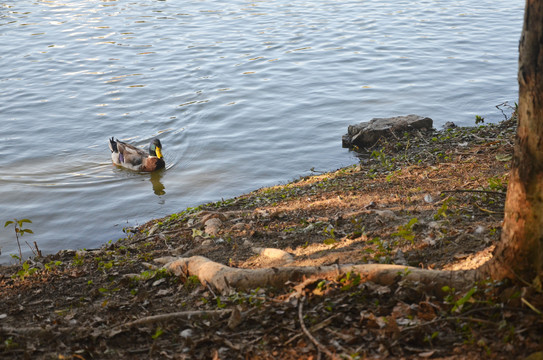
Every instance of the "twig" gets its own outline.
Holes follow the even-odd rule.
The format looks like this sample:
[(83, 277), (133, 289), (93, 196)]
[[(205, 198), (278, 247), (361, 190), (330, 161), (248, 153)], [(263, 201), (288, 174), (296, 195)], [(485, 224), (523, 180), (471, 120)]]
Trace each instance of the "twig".
[(26, 245), (27, 245), (34, 255), (36, 257), (38, 257), (38, 255), (35, 251), (30, 245), (27, 241), (25, 241)]
[(529, 302), (523, 297), (522, 296), (521, 300), (524, 304), (528, 306), (528, 307), (539, 315), (543, 315), (543, 313), (539, 310), (533, 305)]
[(159, 234), (167, 235), (177, 233), (181, 231), (180, 229), (174, 229), (176, 230), (172, 230), (161, 232), (157, 232), (147, 236), (143, 238), (137, 239), (132, 239), (134, 240), (130, 241), (130, 244), (133, 244), (138, 243), (143, 241), (148, 240), (155, 237), (161, 235)]
[(483, 208), (479, 206), (476, 204), (475, 204), (477, 208), (484, 212), (492, 214), (504, 214), (503, 210), (502, 212), (497, 212)]
[(331, 352), (314, 337), (307, 329), (304, 323), (303, 318), (302, 311), (303, 313), (303, 303), (306, 297), (302, 297), (299, 301), (298, 310), (298, 314), (300, 323), (302, 330), (306, 336), (310, 339), (317, 348), (319, 350), (323, 352), (331, 358), (333, 359), (337, 359), (337, 357)]
[(10, 334), (17, 335), (19, 334), (24, 335), (37, 335), (45, 333), (48, 333), (54, 329), (47, 328), (37, 327), (15, 327), (3, 326), (1, 327), (0, 328), (0, 333)]
[(418, 135), (419, 133), (419, 138), (423, 140), (426, 144), (430, 144), (429, 143), (425, 138), (425, 136), (420, 132), (421, 131), (417, 129)]
[(39, 250), (38, 246), (36, 242), (37, 241), (34, 241), (35, 251), (31, 246), (26, 240), (25, 242), (35, 256), (36, 257), (41, 258), (42, 256), (41, 250)]
[(144, 317), (124, 324), (121, 324), (120, 327), (129, 327), (146, 324), (169, 320), (177, 318), (185, 318), (189, 319), (195, 317), (219, 317), (226, 314), (229, 314), (233, 311), (230, 309), (224, 309), (226, 310), (194, 311), (188, 311), (156, 315)]
[(479, 193), (486, 193), (497, 194), (505, 196), (506, 194), (507, 193), (497, 191), (485, 190), (481, 190), (463, 189), (457, 189), (453, 190), (445, 190), (441, 191), (442, 195), (444, 193), (466, 192)]
[(390, 133), (392, 134), (394, 138), (399, 141), (400, 140), (397, 135), (396, 135), (392, 129), (389, 129)]
[[(319, 323), (311, 327), (310, 331), (317, 331), (324, 328), (330, 324), (334, 318), (338, 317), (339, 315), (340, 314), (336, 314), (331, 316)], [(298, 333), (290, 338), (287, 342), (284, 343), (285, 346), (289, 344), (297, 339), (302, 336), (303, 336), (303, 333)]]
[[(427, 322), (407, 327), (401, 329), (400, 332), (410, 331), (411, 330), (430, 325), (440, 322), (447, 321), (455, 321), (460, 320), (476, 322), (497, 326), (500, 324), (489, 320), (470, 317), (464, 316), (452, 316), (450, 317), (438, 318)], [(477, 310), (479, 309), (474, 309)]]
[(205, 285), (207, 288), (211, 293), (212, 294), (214, 299), (217, 299), (217, 296), (212, 289), (209, 284), (209, 283), (206, 282)]
[(37, 241), (34, 241), (34, 245), (38, 254), (39, 257), (42, 257), (42, 253), (41, 250), (39, 250), (38, 246), (36, 242)]

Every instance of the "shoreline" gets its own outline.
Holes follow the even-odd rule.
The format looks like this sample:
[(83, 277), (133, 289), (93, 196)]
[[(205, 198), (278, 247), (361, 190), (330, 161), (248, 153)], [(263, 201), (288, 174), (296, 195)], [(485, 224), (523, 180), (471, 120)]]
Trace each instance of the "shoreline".
[[(381, 167), (377, 173), (381, 175), (390, 173), (394, 165), (387, 159), (384, 150), (391, 151), (394, 147), (395, 139), (400, 145), (400, 139), (392, 137), (374, 144), (369, 150), (358, 152), (354, 150), (348, 150), (355, 152), (360, 159), (358, 163), (341, 167), (335, 170), (325, 171), (318, 171), (311, 169), (312, 174), (299, 177), (285, 183), (264, 187), (230, 198), (201, 204), (186, 208), (178, 213), (174, 213), (157, 218), (151, 219), (138, 226), (123, 228), (123, 232), (129, 237), (133, 233), (150, 230), (151, 235), (156, 229), (156, 224), (162, 224), (164, 220), (177, 218), (179, 214), (192, 213), (212, 208), (221, 208), (244, 198), (256, 196), (263, 192), (271, 192), (275, 189), (287, 188), (303, 181), (329, 177), (339, 173), (347, 173), (357, 169), (361, 170), (364, 165), (373, 161), (380, 163)], [(502, 122), (471, 126), (457, 126), (453, 124), (452, 128), (438, 130), (424, 131), (424, 135), (420, 133), (416, 135), (411, 134), (407, 137), (418, 137), (419, 143), (416, 147), (422, 147), (422, 152), (427, 151), (431, 140), (435, 142), (438, 137), (449, 139), (451, 133), (469, 133), (476, 134), (485, 128), (502, 127), (513, 129), (510, 117)], [(62, 249), (44, 256), (42, 258), (56, 257), (64, 253), (75, 253), (83, 251), (98, 252), (112, 244), (114, 240), (104, 241), (99, 248), (89, 249)], [(0, 264), (0, 268), (17, 267), (21, 264)], [(473, 134), (472, 142), (488, 140)], [(32, 261), (36, 259), (35, 255), (26, 259), (25, 261)], [(465, 142), (459, 145), (466, 147), (472, 145)], [(370, 179), (378, 175), (369, 174)], [(438, 153), (437, 156), (443, 158), (442, 154)], [(127, 239), (121, 237), (118, 241)], [(369, 170), (376, 171), (376, 167)], [(397, 160), (391, 156), (392, 161)], [(396, 153), (396, 149), (391, 152)], [(283, 200), (286, 195), (282, 195)], [(427, 135), (428, 139), (424, 139)]]
[[(175, 258), (208, 259), (221, 266), (241, 271), (303, 267), (329, 267), (353, 264), (393, 264), (427, 269), (458, 270), (474, 269), (491, 257), (494, 244), (499, 241), (507, 181), (515, 131), (515, 119), (496, 124), (434, 131), (425, 135), (409, 134), (382, 142), (357, 164), (321, 174), (302, 177), (286, 184), (262, 188), (240, 196), (187, 209), (128, 230), (126, 238), (104, 244), (99, 250), (64, 250), (23, 266), (0, 266), (0, 289), (4, 296), (0, 306), (0, 350), (11, 357), (54, 358), (65, 357), (117, 359), (142, 358), (244, 358), (285, 359), (314, 358), (321, 350), (307, 333), (334, 353), (347, 355), (360, 354), (359, 344), (364, 345), (364, 356), (413, 359), (430, 353), (451, 358), (483, 358), (489, 350), (498, 358), (523, 357), (543, 346), (536, 341), (543, 333), (540, 328), (533, 337), (517, 335), (496, 320), (493, 339), (485, 335), (489, 325), (504, 306), (511, 310), (503, 316), (510, 325), (522, 329), (525, 322), (539, 322), (522, 308), (519, 298), (505, 298), (500, 294), (518, 290), (496, 285), (475, 287), (465, 308), (474, 317), (489, 319), (484, 323), (474, 321), (454, 322), (453, 303), (416, 287), (398, 282), (385, 287), (364, 282), (354, 275), (308, 279), (302, 282), (289, 282), (280, 287), (219, 288), (193, 275), (175, 274), (161, 265)], [(298, 316), (303, 304), (307, 328), (302, 332)], [(439, 337), (439, 348), (429, 346), (426, 338)], [(464, 327), (469, 326), (473, 342), (466, 342)], [(461, 299), (464, 294), (451, 292), (451, 297)], [(484, 305), (491, 301), (502, 307), (496, 308)], [(512, 341), (500, 341), (504, 336), (512, 336)], [(302, 300), (291, 296), (304, 293)], [(394, 318), (395, 329), (388, 326)]]

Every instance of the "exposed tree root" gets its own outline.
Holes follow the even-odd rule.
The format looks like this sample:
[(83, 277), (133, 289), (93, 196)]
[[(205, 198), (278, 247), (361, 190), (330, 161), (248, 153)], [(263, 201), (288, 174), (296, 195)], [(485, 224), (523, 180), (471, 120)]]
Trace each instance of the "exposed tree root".
[(351, 272), (361, 275), (361, 281), (368, 281), (383, 285), (389, 285), (399, 281), (410, 282), (413, 286), (420, 290), (437, 295), (441, 295), (441, 286), (446, 285), (451, 287), (462, 288), (468, 286), (476, 280), (476, 271), (448, 271), (428, 270), (407, 266), (382, 264), (338, 265), (307, 267), (290, 267), (251, 269), (232, 268), (222, 264), (214, 262), (202, 256), (194, 256), (187, 258), (166, 258), (162, 260), (166, 269), (179, 276), (197, 276), (201, 282), (210, 285), (222, 293), (239, 290), (247, 290), (259, 287), (271, 287), (282, 288), (289, 282), (298, 282), (312, 276), (333, 277)]

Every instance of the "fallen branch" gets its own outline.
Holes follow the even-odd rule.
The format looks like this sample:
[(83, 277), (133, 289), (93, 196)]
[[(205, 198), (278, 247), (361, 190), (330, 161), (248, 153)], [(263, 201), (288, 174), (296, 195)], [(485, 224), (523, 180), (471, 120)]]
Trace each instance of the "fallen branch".
[(120, 327), (130, 327), (142, 325), (159, 322), (168, 321), (175, 319), (181, 318), (185, 319), (202, 318), (215, 318), (220, 317), (227, 314), (231, 314), (233, 310), (231, 309), (225, 309), (223, 310), (214, 310), (188, 311), (155, 315), (145, 317), (120, 325)]
[[(12, 335), (32, 335), (34, 336), (42, 334), (46, 334), (50, 333), (53, 329), (49, 328), (35, 327), (13, 327), (4, 326), (0, 327), (0, 333), (2, 333)], [(59, 331), (59, 328), (54, 330)]]
[(197, 276), (202, 283), (211, 285), (221, 293), (227, 293), (234, 290), (248, 290), (260, 287), (271, 287), (282, 288), (286, 286), (287, 282), (299, 282), (309, 277), (315, 276), (335, 278), (339, 275), (350, 273), (359, 274), (362, 281), (367, 281), (385, 285), (391, 285), (401, 280), (411, 282), (414, 286), (423, 291), (440, 296), (442, 292), (441, 287), (447, 285), (451, 287), (460, 288), (473, 283), (475, 279), (475, 271), (452, 271), (430, 270), (400, 265), (376, 264), (361, 264), (355, 265), (351, 264), (324, 266), (290, 267), (250, 269), (232, 268), (200, 256), (193, 257), (176, 259), (169, 257), (162, 259), (165, 268), (177, 276)]

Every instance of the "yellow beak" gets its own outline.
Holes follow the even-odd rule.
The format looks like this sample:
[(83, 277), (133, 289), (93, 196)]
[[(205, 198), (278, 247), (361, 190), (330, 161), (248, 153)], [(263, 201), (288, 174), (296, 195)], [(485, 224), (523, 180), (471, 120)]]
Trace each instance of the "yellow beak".
[(161, 148), (157, 147), (156, 146), (155, 152), (158, 158), (161, 159), (162, 159), (163, 156), (161, 152)]

